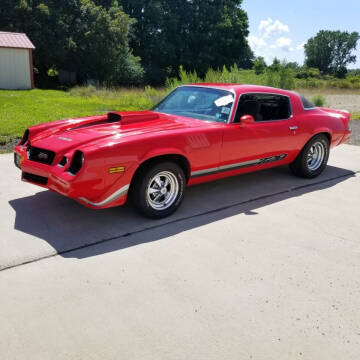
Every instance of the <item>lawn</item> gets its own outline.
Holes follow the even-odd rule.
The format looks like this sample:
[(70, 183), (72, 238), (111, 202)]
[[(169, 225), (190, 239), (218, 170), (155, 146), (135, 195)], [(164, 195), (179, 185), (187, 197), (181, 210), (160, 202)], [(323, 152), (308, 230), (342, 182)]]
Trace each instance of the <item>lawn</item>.
[[(66, 118), (83, 116), (101, 114), (114, 110), (142, 110), (150, 108), (163, 97), (166, 92), (165, 90), (156, 90), (151, 88), (139, 89), (99, 90), (88, 88), (75, 88), (69, 92), (54, 90), (39, 90), (39, 89), (20, 91), (14, 91), (0, 90), (0, 149), (9, 149), (17, 138), (21, 137), (25, 129), (30, 126), (40, 123)], [(335, 94), (332, 92), (328, 94), (322, 89), (317, 92), (322, 93), (326, 96), (327, 106), (333, 106), (339, 108), (348, 108), (352, 112), (352, 118), (360, 119), (360, 97), (359, 93), (351, 94), (340, 90)]]
[(8, 91), (4, 90), (0, 91), (0, 136), (17, 137), (21, 136), (26, 128), (35, 124), (51, 121), (64, 118), (74, 117), (105, 113), (112, 110), (126, 110), (145, 109), (151, 107), (152, 103), (150, 98), (145, 95), (144, 91), (129, 91), (125, 93), (119, 93), (119, 96), (81, 96), (73, 95), (69, 92), (50, 90), (40, 90), (39, 89), (24, 91)]

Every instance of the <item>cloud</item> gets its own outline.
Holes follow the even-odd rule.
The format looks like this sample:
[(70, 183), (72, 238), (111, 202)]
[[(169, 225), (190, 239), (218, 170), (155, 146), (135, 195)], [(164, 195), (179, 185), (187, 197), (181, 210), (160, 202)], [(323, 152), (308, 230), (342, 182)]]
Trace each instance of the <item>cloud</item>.
[(302, 43), (297, 46), (296, 45), (296, 50), (303, 50), (306, 43), (304, 42)]
[(251, 33), (248, 37), (248, 41), (251, 48), (255, 50), (259, 50), (265, 48), (267, 45), (266, 41), (262, 38), (252, 34)]
[(279, 48), (287, 52), (294, 51), (294, 49), (291, 45), (292, 43), (292, 39), (290, 38), (284, 37), (281, 37), (277, 38), (274, 44), (269, 47), (274, 48)]
[(265, 31), (265, 29), (267, 29), (271, 24), (272, 26), (273, 20), (270, 18), (269, 18), (265, 20), (261, 20), (259, 25), (258, 28), (259, 32)]
[(257, 28), (257, 31), (250, 33), (247, 39), (249, 44), (255, 55), (264, 57), (267, 63), (271, 63), (275, 57), (282, 59), (284, 56), (291, 61), (301, 61), (305, 43), (298, 43), (294, 44), (294, 40), (289, 28), (289, 26), (276, 19), (268, 18), (260, 21)]
[(263, 38), (267, 38), (272, 37), (277, 35), (281, 35), (281, 34), (290, 32), (288, 25), (284, 24), (278, 20), (274, 20), (270, 18), (263, 20), (261, 20), (259, 25), (258, 28), (259, 33), (261, 34)]

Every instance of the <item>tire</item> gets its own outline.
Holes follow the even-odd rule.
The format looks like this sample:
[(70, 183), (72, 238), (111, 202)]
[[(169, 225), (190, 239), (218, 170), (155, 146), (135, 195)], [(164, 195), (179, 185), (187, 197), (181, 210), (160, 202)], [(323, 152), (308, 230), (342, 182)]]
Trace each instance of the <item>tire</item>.
[(326, 168), (329, 156), (329, 141), (326, 135), (320, 134), (313, 137), (304, 147), (293, 163), (290, 164), (290, 168), (293, 173), (297, 176), (310, 179), (319, 176), (323, 171)]
[(169, 216), (177, 210), (183, 200), (186, 183), (186, 179), (183, 170), (176, 163), (170, 162), (163, 162), (146, 166), (138, 172), (130, 190), (130, 194), (133, 205), (139, 212), (148, 217), (155, 219), (163, 218)]

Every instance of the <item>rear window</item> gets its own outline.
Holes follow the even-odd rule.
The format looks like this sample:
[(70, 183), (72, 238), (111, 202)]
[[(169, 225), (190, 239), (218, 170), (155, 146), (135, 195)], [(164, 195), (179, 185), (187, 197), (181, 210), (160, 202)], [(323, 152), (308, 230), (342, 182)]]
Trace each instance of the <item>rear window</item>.
[(305, 110), (315, 108), (315, 105), (309, 100), (303, 96), (301, 95), (299, 95), (303, 106)]

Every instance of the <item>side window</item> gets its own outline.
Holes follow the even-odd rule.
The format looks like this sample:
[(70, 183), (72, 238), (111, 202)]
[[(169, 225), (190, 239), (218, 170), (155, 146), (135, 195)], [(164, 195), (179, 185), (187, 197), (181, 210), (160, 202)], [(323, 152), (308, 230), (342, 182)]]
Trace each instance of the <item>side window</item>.
[(307, 110), (315, 108), (315, 105), (310, 101), (306, 98), (304, 96), (300, 95), (300, 98), (304, 109)]
[(290, 99), (286, 96), (278, 95), (274, 94), (260, 93), (254, 93), (252, 94), (245, 94), (241, 95), (240, 100), (234, 122), (240, 122), (240, 118), (244, 115), (252, 115), (256, 121), (262, 121), (285, 120), (290, 118), (291, 114)]

